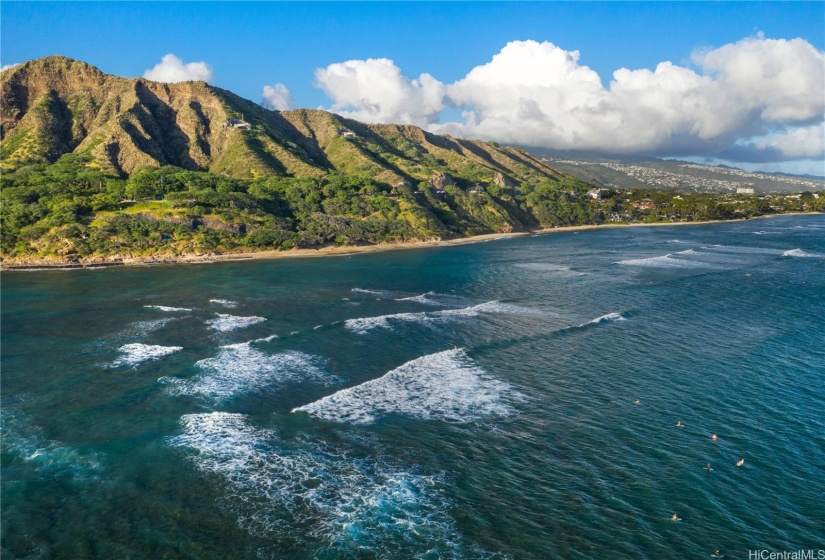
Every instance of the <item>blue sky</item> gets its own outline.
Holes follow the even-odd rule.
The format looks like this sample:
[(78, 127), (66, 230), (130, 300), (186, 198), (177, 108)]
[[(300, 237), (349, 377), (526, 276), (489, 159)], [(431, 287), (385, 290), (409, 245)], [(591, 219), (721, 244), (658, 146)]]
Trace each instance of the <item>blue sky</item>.
[[(291, 94), (292, 107), (336, 107), (340, 112), (370, 120), (346, 84), (331, 81), (321, 90), (316, 71), (337, 63), (385, 58), (391, 60), (416, 93), (423, 72), (447, 87), (447, 100), (432, 111), (404, 117), (411, 122), (437, 124), (462, 119), (461, 112), (469, 108), (477, 118), (487, 116), (476, 94), (453, 95), (448, 86), (462, 80), (473, 68), (484, 66), (511, 41), (531, 41), (581, 53), (577, 64), (595, 71), (606, 89), (617, 68), (654, 70), (663, 60), (696, 71), (695, 53), (757, 37), (789, 40), (799, 37), (820, 53), (825, 49), (825, 3), (623, 2), (588, 3), (498, 2), (411, 3), (401, 2), (176, 3), (128, 2), (4, 2), (0, 4), (1, 21), (0, 56), (4, 65), (57, 53), (88, 62), (106, 72), (124, 76), (139, 76), (160, 62), (164, 55), (172, 53), (186, 63), (202, 60), (212, 67), (212, 83), (255, 101), (261, 101), (263, 85), (283, 84)], [(765, 138), (785, 131), (775, 120), (749, 132), (752, 138)], [(490, 126), (470, 129), (461, 129), (495, 138)], [(810, 126), (819, 120), (799, 117), (793, 126)], [(747, 145), (749, 140), (740, 138), (727, 144)], [(362, 71), (352, 66), (350, 75)], [(387, 109), (380, 115), (396, 115)], [(713, 155), (725, 154), (721, 147)]]

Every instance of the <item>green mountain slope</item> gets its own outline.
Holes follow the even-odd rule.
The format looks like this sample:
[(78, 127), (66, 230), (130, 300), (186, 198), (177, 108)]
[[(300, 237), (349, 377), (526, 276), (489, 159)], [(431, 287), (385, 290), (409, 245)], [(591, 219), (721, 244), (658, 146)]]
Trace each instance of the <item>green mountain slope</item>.
[(139, 257), (397, 242), (590, 223), (605, 216), (605, 203), (586, 196), (592, 186), (565, 173), (521, 149), (431, 134), (415, 126), (368, 125), (319, 110), (272, 111), (205, 82), (162, 83), (112, 76), (82, 62), (55, 55), (20, 65), (0, 73), (0, 194), (2, 198), (0, 255), (5, 265), (50, 261), (95, 261)]
[(57, 56), (30, 61), (0, 74), (0, 160), (3, 199), (1, 253), (5, 264), (47, 259), (83, 261), (126, 257), (403, 241), (512, 231), (593, 221), (593, 211), (584, 193), (590, 186), (544, 164), (524, 150), (430, 134), (415, 126), (367, 125), (319, 110), (272, 111), (202, 81), (168, 84), (110, 76), (85, 63)]

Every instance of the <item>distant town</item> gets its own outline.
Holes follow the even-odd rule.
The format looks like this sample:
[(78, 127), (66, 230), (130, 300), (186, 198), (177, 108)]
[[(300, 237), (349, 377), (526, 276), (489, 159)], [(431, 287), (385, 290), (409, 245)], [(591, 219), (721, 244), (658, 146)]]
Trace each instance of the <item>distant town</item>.
[(658, 161), (632, 164), (606, 161), (600, 162), (546, 157), (542, 159), (549, 164), (573, 175), (582, 180), (594, 182), (608, 188), (652, 188), (685, 191), (747, 194), (762, 192), (792, 192), (825, 190), (825, 179), (820, 179), (798, 176), (750, 172), (735, 168), (719, 166), (713, 166), (671, 161)]

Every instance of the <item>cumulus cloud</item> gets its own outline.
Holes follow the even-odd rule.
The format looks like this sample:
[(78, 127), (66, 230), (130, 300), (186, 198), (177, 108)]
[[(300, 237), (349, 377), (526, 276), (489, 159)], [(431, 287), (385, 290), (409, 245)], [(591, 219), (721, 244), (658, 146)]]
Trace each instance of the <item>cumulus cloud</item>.
[[(596, 72), (582, 63), (579, 51), (568, 51), (549, 42), (511, 41), (487, 63), (474, 68), (456, 83), (445, 85), (426, 73), (417, 80), (407, 79), (392, 61), (385, 59), (337, 63), (315, 72), (318, 83), (334, 102), (333, 110), (361, 120), (420, 124), (435, 132), (552, 149), (669, 155), (715, 155), (735, 152), (742, 162), (825, 157), (821, 131), (825, 106), (825, 54), (803, 39), (769, 39), (759, 36), (693, 54), (691, 68), (663, 61), (653, 69), (617, 69), (606, 87)], [(461, 108), (462, 122), (438, 123), (439, 114), (446, 107)]]
[(2, 72), (8, 69), (18, 66), (21, 63), (14, 63), (10, 64), (7, 64), (0, 66), (0, 72)]
[(262, 99), (263, 97), (263, 104), (268, 107), (280, 111), (285, 111), (292, 108), (293, 100), (292, 94), (286, 86), (282, 83), (278, 83), (273, 86), (265, 85), (263, 88)]
[(197, 62), (185, 63), (179, 58), (173, 54), (168, 54), (162, 57), (161, 62), (144, 72), (143, 77), (153, 81), (172, 83), (186, 81), (201, 81), (212, 82), (213, 78), (213, 71), (210, 65), (202, 61)]
[(433, 123), (444, 108), (446, 86), (428, 74), (423, 74), (417, 79), (406, 78), (392, 60), (383, 59), (352, 60), (317, 69), (315, 73), (316, 83), (334, 102), (332, 110), (345, 116), (365, 122), (375, 123), (380, 122), (409, 123), (423, 125)]

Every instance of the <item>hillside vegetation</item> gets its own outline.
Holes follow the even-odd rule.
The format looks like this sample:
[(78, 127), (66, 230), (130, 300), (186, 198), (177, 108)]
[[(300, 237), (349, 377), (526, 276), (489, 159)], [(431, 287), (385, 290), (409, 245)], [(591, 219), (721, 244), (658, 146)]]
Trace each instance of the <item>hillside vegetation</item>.
[(65, 260), (200, 252), (390, 242), (512, 231), (593, 221), (592, 213), (581, 195), (589, 186), (546, 165), (523, 150), (429, 134), (414, 126), (366, 125), (319, 110), (270, 111), (219, 88), (200, 82), (165, 84), (106, 75), (90, 65), (61, 57), (48, 57), (7, 70), (0, 77), (2, 101), (2, 254), (5, 259), (55, 258)]
[[(140, 257), (399, 242), (592, 223), (606, 219), (603, 204), (586, 195), (591, 185), (562, 172), (521, 149), (431, 134), (415, 126), (367, 125), (319, 110), (271, 111), (205, 82), (161, 83), (110, 76), (85, 63), (55, 56), (28, 62), (0, 73), (0, 158), (2, 197), (0, 254), (5, 265), (38, 261), (85, 262)], [(644, 219), (667, 219), (664, 210)], [(689, 219), (701, 219), (702, 211), (693, 210)]]

